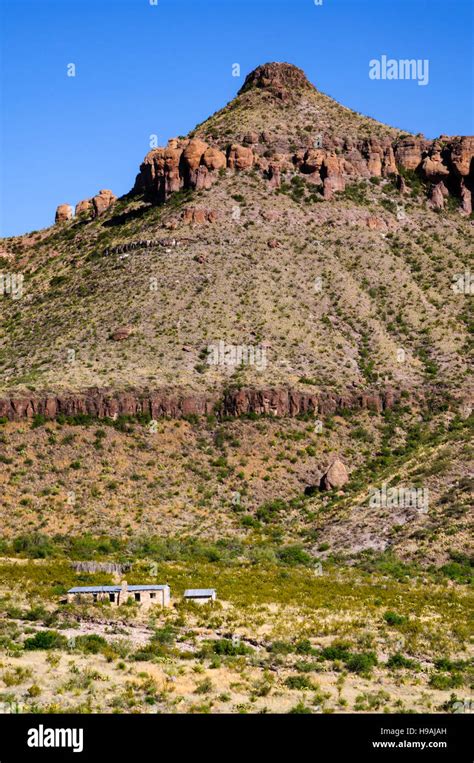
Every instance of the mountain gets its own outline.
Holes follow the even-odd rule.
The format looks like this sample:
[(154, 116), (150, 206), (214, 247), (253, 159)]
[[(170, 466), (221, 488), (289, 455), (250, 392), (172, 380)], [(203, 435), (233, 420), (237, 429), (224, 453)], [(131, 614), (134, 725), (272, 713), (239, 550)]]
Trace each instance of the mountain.
[[(74, 218), (68, 205), (60, 205), (54, 227), (3, 241), (2, 268), (24, 273), (23, 300), (2, 300), (2, 394), (81, 392), (91, 388), (172, 390), (205, 396), (236, 381), (242, 386), (357, 395), (390, 387), (412, 393), (434, 386), (464, 395), (468, 384), (468, 298), (453, 289), (457, 278), (464, 273), (473, 230), (470, 215), (474, 138), (441, 138), (435, 141), (405, 134), (348, 110), (315, 89), (296, 66), (274, 63), (259, 67), (247, 77), (236, 98), (186, 137), (170, 140), (167, 147), (153, 149), (144, 159), (132, 191), (118, 201), (110, 190), (78, 203)], [(242, 367), (208, 364), (207, 346), (220, 344), (260, 348), (262, 362)]]
[[(353, 394), (388, 385), (412, 391), (433, 383), (462, 392), (468, 383), (468, 298), (452, 289), (458, 275), (464, 273), (473, 229), (470, 219), (474, 138), (441, 138), (433, 142), (405, 134), (350, 111), (316, 90), (296, 66), (273, 63), (256, 68), (246, 79), (236, 98), (186, 137), (170, 140), (167, 147), (152, 149), (144, 160), (131, 193), (119, 200), (108, 190), (77, 204), (75, 217), (67, 220), (69, 207), (61, 204), (54, 227), (3, 242), (3, 268), (24, 273), (24, 300), (3, 300), (2, 391), (80, 392), (88, 388), (168, 388), (207, 393), (238, 378), (240, 385), (301, 388), (301, 379), (311, 379), (310, 390)], [(241, 371), (230, 365), (209, 366), (207, 346), (218, 343), (263, 349), (264, 363), (248, 365)]]
[[(330, 551), (394, 550), (439, 561), (466, 548), (466, 507), (472, 488), (467, 435), (472, 418), (472, 377), (471, 373), (472, 279), (469, 269), (473, 235), (474, 137), (442, 136), (434, 141), (400, 131), (349, 110), (317, 90), (296, 66), (269, 62), (249, 74), (235, 99), (188, 134), (149, 151), (128, 194), (119, 199), (107, 189), (75, 205), (60, 204), (53, 227), (2, 241), (0, 264), (4, 275), (0, 336), (0, 416), (13, 428), (3, 444), (5, 527), (13, 534), (25, 526), (50, 532), (102, 532), (114, 517), (114, 531), (147, 532), (166, 516), (166, 532), (247, 533), (275, 526), (292, 540), (329, 537)], [(433, 498), (429, 515), (390, 511), (367, 505), (368, 489), (375, 479), (396, 484), (402, 479), (424, 484)], [(316, 491), (324, 472), (337, 456), (348, 467), (349, 483), (328, 495)], [(77, 427), (105, 417), (110, 430), (95, 438), (87, 428), (78, 441)], [(159, 422), (162, 437), (153, 442), (146, 437), (149, 419), (188, 419)], [(15, 453), (23, 454), (30, 467), (27, 482), (15, 473)], [(245, 521), (231, 500), (234, 492), (244, 496)], [(120, 500), (109, 487), (111, 473), (120, 475)], [(72, 512), (66, 498), (69, 491), (81, 498)], [(140, 417), (134, 429), (122, 416)], [(57, 418), (58, 432), (43, 425)], [(42, 465), (51, 462), (53, 477)]]

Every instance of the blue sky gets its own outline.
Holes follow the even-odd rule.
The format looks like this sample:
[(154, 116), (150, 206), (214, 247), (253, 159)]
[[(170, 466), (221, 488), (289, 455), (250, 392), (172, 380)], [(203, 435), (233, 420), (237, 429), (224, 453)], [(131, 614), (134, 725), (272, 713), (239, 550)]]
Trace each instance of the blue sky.
[[(158, 134), (160, 145), (172, 136), (185, 134), (235, 95), (247, 72), (266, 61), (286, 61), (301, 66), (316, 87), (349, 107), (397, 127), (429, 136), (473, 133), (472, 0), (324, 0), (320, 7), (312, 0), (158, 0), (155, 6), (148, 0), (1, 0), (3, 51), (1, 70), (2, 100), (0, 235), (14, 235), (51, 225), (56, 206), (92, 196), (101, 188), (111, 188), (118, 196), (130, 190), (140, 163), (149, 149), (149, 134)], [(429, 59), (429, 85), (420, 87), (416, 81), (375, 81), (368, 78), (369, 60), (382, 57)], [(241, 79), (232, 76), (232, 63), (241, 64)], [(67, 77), (67, 64), (75, 63), (76, 77)]]

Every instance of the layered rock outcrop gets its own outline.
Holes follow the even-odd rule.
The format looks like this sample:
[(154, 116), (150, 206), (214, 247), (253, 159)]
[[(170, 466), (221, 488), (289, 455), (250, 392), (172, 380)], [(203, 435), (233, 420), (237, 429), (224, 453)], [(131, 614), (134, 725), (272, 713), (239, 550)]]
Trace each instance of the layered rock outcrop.
[(61, 205), (57, 207), (55, 221), (57, 223), (72, 219), (74, 215), (83, 219), (98, 217), (106, 211), (118, 199), (111, 190), (106, 189), (102, 189), (92, 198), (79, 201), (76, 205), (74, 214), (73, 216), (73, 208), (69, 205)]
[(308, 393), (291, 388), (273, 388), (259, 389), (248, 388), (225, 392), (223, 397), (193, 393), (185, 394), (167, 390), (116, 392), (100, 389), (91, 389), (79, 394), (51, 394), (20, 396), (0, 399), (0, 417), (10, 420), (31, 419), (38, 414), (52, 420), (60, 415), (72, 416), (88, 415), (100, 418), (127, 415), (147, 414), (155, 418), (165, 417), (180, 418), (190, 415), (206, 415), (215, 412), (222, 416), (244, 416), (249, 414), (270, 415), (278, 417), (295, 416), (310, 413), (323, 416), (332, 415), (343, 409), (368, 409), (379, 412), (393, 407), (400, 398), (400, 392), (388, 388), (380, 392), (340, 395), (328, 392)]
[[(244, 136), (243, 145), (232, 143), (223, 150), (198, 138), (187, 140), (170, 140), (166, 148), (156, 148), (147, 154), (138, 174), (133, 191), (144, 195), (146, 199), (155, 203), (163, 203), (175, 192), (186, 189), (209, 189), (223, 169), (240, 172), (255, 168), (267, 179), (271, 188), (280, 188), (283, 177), (301, 173), (310, 182), (321, 188), (322, 196), (327, 200), (333, 199), (335, 193), (344, 191), (347, 183), (374, 177), (381, 178), (397, 175), (400, 194), (408, 193), (407, 183), (403, 175), (412, 172), (425, 182), (430, 205), (439, 210), (442, 206), (440, 191), (459, 197), (460, 209), (468, 215), (472, 210), (472, 193), (474, 189), (474, 138), (441, 138), (430, 141), (418, 136), (405, 136), (395, 140), (388, 137), (377, 137), (360, 139), (325, 137), (324, 147), (301, 149), (287, 153), (266, 148), (268, 136), (249, 133)], [(433, 193), (429, 188), (439, 188)]]
[[(252, 129), (252, 119), (248, 120), (246, 131), (211, 131), (209, 127), (198, 129), (194, 137), (170, 139), (166, 147), (155, 147), (144, 157), (132, 192), (143, 196), (148, 201), (159, 204), (168, 200), (172, 194), (180, 191), (209, 189), (223, 171), (244, 172), (254, 168), (267, 179), (271, 188), (279, 189), (284, 181), (299, 173), (320, 188), (322, 195), (327, 201), (346, 189), (346, 184), (360, 179), (397, 177), (400, 194), (411, 193), (410, 173), (415, 173), (426, 185), (426, 193), (430, 206), (441, 210), (447, 195), (458, 197), (460, 210), (465, 214), (472, 213), (472, 195), (474, 191), (474, 136), (441, 136), (433, 141), (419, 135), (401, 135), (397, 137), (380, 131), (370, 137), (363, 137), (355, 114), (352, 126), (339, 133), (328, 124), (328, 114), (323, 114), (322, 127), (318, 127), (318, 116), (313, 116), (315, 124), (305, 125), (296, 138), (280, 124), (277, 128), (270, 121), (269, 130)], [(317, 92), (302, 70), (290, 64), (273, 62), (261, 65), (248, 75), (234, 102), (228, 105), (221, 113), (234, 109), (237, 101), (244, 112), (248, 104), (249, 116), (257, 97), (259, 118), (268, 99), (285, 102), (282, 108), (291, 116), (293, 106), (296, 116)], [(97, 217), (104, 213), (117, 199), (111, 191), (101, 190), (95, 197), (78, 202), (75, 215)], [(71, 219), (73, 210), (67, 205), (60, 205), (56, 214), (57, 223)], [(316, 103), (317, 110), (325, 104)], [(333, 116), (332, 110), (329, 115), (330, 124)], [(319, 131), (326, 128), (324, 136)]]
[(135, 181), (134, 192), (143, 193), (149, 200), (160, 203), (166, 201), (172, 193), (185, 189), (193, 189), (197, 190), (209, 188), (217, 177), (219, 171), (227, 166), (227, 158), (225, 153), (216, 147), (211, 146), (202, 140), (196, 138), (187, 140), (170, 139), (166, 148), (156, 148), (149, 152), (140, 167), (140, 171)]

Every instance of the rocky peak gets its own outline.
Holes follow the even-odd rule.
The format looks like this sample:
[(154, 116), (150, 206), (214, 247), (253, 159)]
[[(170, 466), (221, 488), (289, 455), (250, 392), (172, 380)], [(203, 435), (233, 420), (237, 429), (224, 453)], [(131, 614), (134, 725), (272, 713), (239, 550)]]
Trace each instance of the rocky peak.
[(285, 63), (273, 62), (261, 65), (248, 74), (243, 85), (238, 94), (240, 95), (253, 89), (263, 89), (280, 99), (285, 100), (290, 99), (303, 90), (315, 90), (314, 86), (309, 82), (303, 70), (291, 64)]

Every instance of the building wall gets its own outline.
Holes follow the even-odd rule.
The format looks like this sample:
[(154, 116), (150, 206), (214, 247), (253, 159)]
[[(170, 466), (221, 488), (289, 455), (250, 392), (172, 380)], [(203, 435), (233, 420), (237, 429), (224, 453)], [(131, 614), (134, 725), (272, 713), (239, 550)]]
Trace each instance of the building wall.
[[(153, 606), (158, 605), (163, 607), (169, 605), (169, 595), (166, 596), (167, 592), (164, 590), (150, 591), (146, 590), (144, 591), (128, 591), (127, 599), (135, 600), (135, 593), (139, 593), (140, 597), (139, 606), (145, 609), (148, 609)], [(150, 596), (155, 592), (155, 597)], [(119, 602), (123, 604), (123, 601)]]
[[(101, 592), (96, 594), (96, 600), (93, 593), (71, 594), (67, 594), (67, 599), (68, 603), (93, 603), (95, 600), (100, 601), (109, 601), (109, 593)], [(115, 593), (115, 602), (111, 602), (111, 606), (118, 606), (119, 593)]]
[[(170, 593), (168, 588), (163, 590), (149, 591), (150, 590), (139, 591), (140, 597), (139, 606), (148, 609), (153, 606), (158, 605), (163, 607), (170, 606)], [(67, 603), (94, 603), (94, 594), (89, 592), (81, 594), (67, 594)], [(129, 600), (135, 601), (135, 591), (127, 590), (125, 597), (123, 591), (115, 592), (115, 602), (111, 602), (111, 606), (119, 606)], [(96, 594), (96, 601), (109, 601), (109, 593), (102, 592)], [(151, 597), (151, 593), (155, 593), (155, 598)]]
[(190, 601), (199, 605), (210, 603), (215, 600), (215, 595), (207, 597), (186, 597), (186, 601)]

